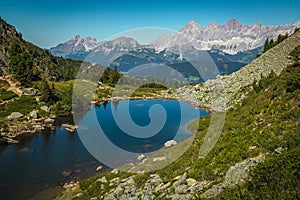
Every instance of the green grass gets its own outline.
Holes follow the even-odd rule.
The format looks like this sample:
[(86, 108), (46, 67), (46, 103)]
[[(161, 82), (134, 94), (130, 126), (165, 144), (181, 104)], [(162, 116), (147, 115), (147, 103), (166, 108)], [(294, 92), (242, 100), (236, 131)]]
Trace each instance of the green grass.
[(0, 88), (7, 89), (9, 88), (9, 84), (6, 82), (8, 81), (0, 80)]
[(135, 86), (127, 85), (118, 85), (114, 88), (107, 85), (105, 88), (106, 89), (98, 89), (97, 92), (97, 99), (106, 98), (109, 94), (111, 97), (111, 95), (119, 97), (127, 96), (128, 97), (145, 97), (143, 96), (149, 97), (153, 97), (157, 95), (159, 95), (162, 90), (165, 90), (165, 88), (154, 88), (146, 87), (136, 88)]
[(37, 107), (37, 103), (34, 97), (30, 96), (26, 96), (24, 95), (19, 98), (20, 99), (15, 99), (15, 100), (3, 105), (0, 105), (0, 117), (6, 117), (12, 113), (13, 112), (19, 112), (25, 115), (26, 114), (27, 114)]
[(4, 101), (9, 100), (15, 97), (17, 97), (17, 96), (14, 92), (10, 91), (6, 91), (5, 89), (1, 88), (0, 91), (0, 101)]

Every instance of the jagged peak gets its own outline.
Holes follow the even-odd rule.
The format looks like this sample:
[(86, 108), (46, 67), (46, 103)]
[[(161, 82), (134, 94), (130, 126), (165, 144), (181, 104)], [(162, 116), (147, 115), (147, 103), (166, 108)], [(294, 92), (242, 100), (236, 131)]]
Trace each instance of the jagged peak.
[(188, 22), (187, 25), (199, 25), (193, 20), (192, 20)]
[(200, 27), (202, 27), (198, 24), (193, 20), (192, 20), (188, 22), (185, 27), (186, 28)]
[(235, 19), (230, 19), (226, 24), (227, 26), (234, 27), (238, 27), (242, 26), (242, 23)]
[(212, 20), (208, 26), (211, 27), (217, 26), (217, 24), (213, 19), (213, 22)]
[(76, 40), (80, 40), (81, 38), (82, 37), (78, 34), (76, 35), (71, 39)]

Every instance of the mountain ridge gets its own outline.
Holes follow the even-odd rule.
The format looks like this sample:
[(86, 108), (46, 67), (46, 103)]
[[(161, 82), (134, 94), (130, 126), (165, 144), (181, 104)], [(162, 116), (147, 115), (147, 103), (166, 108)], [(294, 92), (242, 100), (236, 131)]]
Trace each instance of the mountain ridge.
[[(139, 63), (143, 64), (151, 61), (150, 56), (155, 61), (161, 61), (160, 64), (170, 63), (177, 64), (179, 60), (184, 58), (189, 60), (198, 59), (191, 56), (191, 52), (197, 53), (199, 51), (214, 51), (223, 52), (227, 58), (246, 56), (240, 60), (249, 62), (262, 52), (255, 50), (261, 48), (264, 44), (266, 38), (270, 38), (275, 39), (278, 35), (291, 34), (296, 27), (300, 27), (300, 21), (288, 25), (268, 26), (264, 26), (260, 23), (256, 23), (251, 25), (244, 25), (236, 19), (232, 19), (224, 24), (218, 24), (213, 21), (208, 26), (202, 26), (198, 24), (193, 20), (189, 21), (185, 26), (173, 34), (165, 35), (162, 34), (149, 45), (142, 45), (133, 38), (123, 37), (116, 38), (112, 40), (99, 42), (94, 38), (90, 37), (82, 38), (78, 35), (73, 38), (50, 49), (53, 55), (61, 56), (77, 60), (83, 60), (111, 67), (116, 61), (119, 65), (122, 72), (125, 69), (129, 69), (135, 66)], [(144, 56), (144, 60), (139, 57), (140, 51), (147, 51), (151, 48), (158, 54), (153, 57), (152, 50), (148, 56)], [(135, 55), (132, 60), (139, 60), (135, 63), (127, 62), (123, 63), (118, 61), (125, 60), (121, 57), (128, 57), (128, 55)], [(179, 56), (170, 56), (176, 58), (174, 61), (167, 60), (160, 52), (165, 50), (165, 54), (174, 54)], [(222, 73), (227, 73), (223, 69)], [(249, 51), (252, 55), (248, 56)]]
[(171, 34), (167, 36), (161, 35), (158, 39), (153, 41), (151, 44), (158, 50), (167, 49), (174, 51), (173, 49), (177, 50), (183, 46), (190, 45), (194, 47), (199, 50), (206, 50), (217, 49), (230, 54), (235, 54), (241, 51), (251, 50), (259, 47), (263, 46), (264, 42), (267, 38), (274, 39), (280, 34), (282, 35), (294, 33), (293, 32), (295, 28), (299, 27), (300, 21), (298, 21), (292, 24), (285, 25), (269, 26), (265, 26), (257, 22), (257, 23), (249, 25), (244, 25), (236, 19), (230, 19), (227, 23), (223, 24), (218, 24), (213, 21), (207, 26), (203, 27), (198, 24), (193, 20), (187, 23), (187, 25), (174, 34)]

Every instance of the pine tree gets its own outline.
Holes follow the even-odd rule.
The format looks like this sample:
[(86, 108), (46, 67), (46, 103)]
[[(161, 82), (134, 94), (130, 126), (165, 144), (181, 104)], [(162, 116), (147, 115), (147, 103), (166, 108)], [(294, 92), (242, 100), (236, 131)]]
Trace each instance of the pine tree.
[(44, 102), (52, 104), (59, 99), (55, 96), (55, 91), (54, 86), (52, 83), (52, 87), (50, 87), (47, 80), (45, 79), (43, 79), (42, 84), (42, 99)]
[(117, 66), (115, 65), (114, 64), (114, 69), (110, 77), (109, 82), (111, 84), (116, 84), (118, 81), (121, 75), (119, 74), (117, 70)]
[(263, 54), (264, 53), (269, 49), (269, 38), (267, 38), (264, 44)]

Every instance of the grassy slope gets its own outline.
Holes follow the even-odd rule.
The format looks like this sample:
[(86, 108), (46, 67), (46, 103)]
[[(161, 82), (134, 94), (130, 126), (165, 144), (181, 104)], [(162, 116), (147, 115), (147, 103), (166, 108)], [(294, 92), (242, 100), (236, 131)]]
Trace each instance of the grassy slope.
[[(286, 92), (291, 83), (299, 82), (300, 64), (287, 67), (278, 77), (265, 79), (262, 89), (257, 93), (253, 91), (243, 102), (241, 106), (233, 109), (227, 112), (225, 124), (222, 134), (213, 150), (204, 158), (198, 160), (198, 153), (209, 123), (210, 117), (201, 118), (198, 123), (194, 122), (189, 126), (196, 134), (192, 147), (179, 159), (164, 169), (157, 171), (165, 182), (178, 175), (187, 172), (189, 177), (195, 178), (199, 181), (204, 180), (211, 180), (215, 183), (221, 182), (230, 166), (247, 158), (256, 156), (262, 153), (269, 153), (266, 161), (258, 165), (256, 169), (252, 170), (252, 180), (245, 185), (226, 191), (216, 198), (219, 199), (257, 199), (264, 198), (273, 199), (283, 198), (296, 199), (300, 194), (300, 165), (299, 159), (300, 129), (299, 123), (300, 115), (300, 88), (296, 87), (294, 91)], [(109, 173), (103, 173), (91, 179), (81, 181), (80, 185), (80, 189), (83, 194), (82, 199), (89, 199), (96, 196), (100, 197), (102, 195), (99, 188), (99, 184), (93, 182), (98, 178), (104, 176), (109, 180), (116, 176)], [(150, 174), (144, 174), (135, 176), (135, 181), (138, 186), (142, 185), (147, 179)], [(274, 153), (274, 150), (279, 147), (285, 148), (282, 154)], [(249, 150), (249, 146), (258, 146), (253, 150)], [(126, 177), (128, 174), (122, 173), (117, 176)], [(293, 54), (299, 54), (300, 47)], [(65, 193), (60, 197), (65, 197), (70, 194)], [(107, 186), (106, 190), (112, 189)]]

